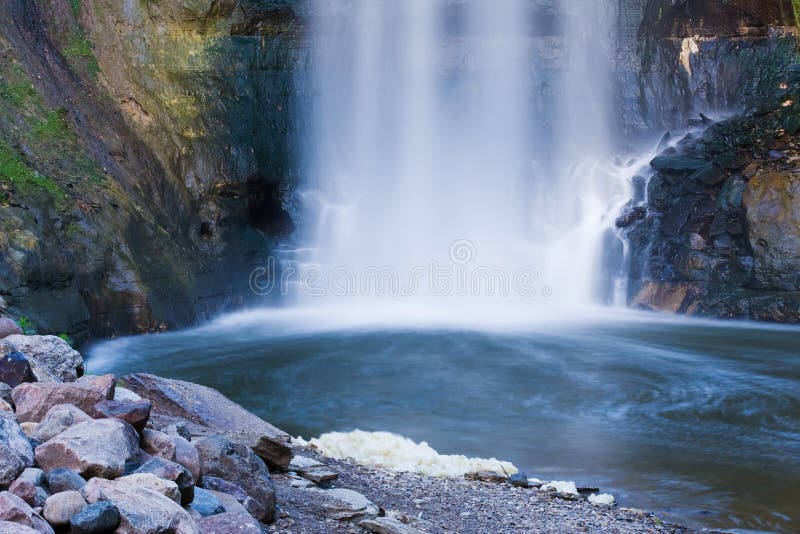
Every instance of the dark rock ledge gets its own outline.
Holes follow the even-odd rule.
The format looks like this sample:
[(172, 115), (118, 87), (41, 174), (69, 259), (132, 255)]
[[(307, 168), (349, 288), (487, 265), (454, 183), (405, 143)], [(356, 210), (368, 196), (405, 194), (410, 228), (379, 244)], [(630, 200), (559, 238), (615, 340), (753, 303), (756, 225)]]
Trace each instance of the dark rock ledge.
[(312, 449), (294, 446), (289, 435), (243, 409), (216, 391), (201, 385), (139, 373), (123, 377), (83, 375), (83, 358), (57, 337), (16, 335), (0, 341), (3, 357), (0, 363), (0, 457), (0, 534), (71, 532), (77, 534), (113, 532), (134, 534), (195, 533), (331, 532), (401, 534), (431, 532), (677, 532), (683, 530), (646, 512), (604, 505), (593, 505), (582, 498), (529, 487), (526, 476), (501, 477), (478, 474), (460, 479), (439, 479), (360, 466), (354, 462), (325, 459)]

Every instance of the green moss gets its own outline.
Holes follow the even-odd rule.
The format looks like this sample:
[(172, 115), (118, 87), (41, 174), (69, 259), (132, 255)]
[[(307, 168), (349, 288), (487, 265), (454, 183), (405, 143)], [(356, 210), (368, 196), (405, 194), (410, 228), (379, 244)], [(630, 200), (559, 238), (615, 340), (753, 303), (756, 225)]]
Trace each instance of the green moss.
[(43, 104), (29, 77), (22, 67), (16, 63), (8, 63), (6, 68), (0, 68), (0, 100), (16, 109), (22, 109), (31, 105), (41, 107)]
[(66, 198), (66, 194), (63, 188), (56, 182), (42, 175), (28, 167), (18, 154), (4, 141), (0, 140), (0, 179), (19, 191), (23, 193), (31, 193), (42, 192), (50, 196), (59, 208)]
[(33, 125), (31, 132), (36, 139), (42, 141), (62, 141), (72, 137), (72, 133), (70, 130), (66, 120), (66, 112), (62, 109), (50, 111), (46, 114), (44, 119)]
[(22, 330), (25, 335), (36, 335), (37, 331), (32, 321), (28, 318), (23, 316), (16, 321), (18, 326)]
[(74, 17), (78, 17), (80, 16), (81, 8), (81, 0), (70, 0), (70, 4), (74, 15), (76, 16)]
[(71, 35), (63, 51), (64, 55), (74, 66), (80, 63), (84, 64), (86, 69), (90, 76), (96, 77), (99, 72), (99, 65), (94, 54), (94, 49), (92, 44), (81, 30), (76, 30)]

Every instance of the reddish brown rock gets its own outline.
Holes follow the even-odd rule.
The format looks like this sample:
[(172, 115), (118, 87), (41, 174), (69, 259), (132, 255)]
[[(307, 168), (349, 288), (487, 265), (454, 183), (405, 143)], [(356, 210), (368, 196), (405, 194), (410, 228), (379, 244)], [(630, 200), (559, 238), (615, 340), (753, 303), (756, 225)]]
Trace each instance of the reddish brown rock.
[(41, 468), (47, 471), (58, 468), (67, 468), (75, 470), (84, 477), (100, 476), (106, 478), (115, 478), (123, 474), (126, 461), (138, 451), (139, 436), (133, 428), (125, 422), (115, 419), (98, 419), (77, 424), (35, 449), (36, 459)]
[(6, 318), (0, 318), (0, 339), (3, 339), (11, 335), (22, 335), (23, 333), (19, 327), (13, 320)]
[(41, 534), (53, 534), (53, 530), (44, 519), (19, 497), (7, 491), (4, 491), (0, 493), (0, 521), (7, 521), (28, 527), (37, 531)]
[(171, 436), (159, 431), (150, 429), (145, 429), (141, 431), (141, 448), (149, 454), (175, 462), (176, 454), (176, 448), (175, 443)]
[(96, 417), (116, 418), (124, 421), (132, 425), (137, 431), (141, 432), (145, 427), (150, 417), (151, 405), (150, 401), (146, 400), (142, 400), (133, 402), (125, 402), (113, 400), (105, 400), (95, 405)]
[(5, 339), (14, 345), (18, 351), (24, 354), (30, 362), (35, 376), (39, 381), (58, 382), (70, 382), (74, 381), (83, 374), (84, 369), (82, 356), (76, 351), (64, 340), (56, 336), (30, 336), (12, 335)]
[(134, 474), (149, 473), (159, 477), (176, 483), (181, 494), (181, 504), (186, 505), (192, 502), (194, 495), (194, 479), (189, 471), (184, 467), (174, 462), (161, 458), (155, 457), (148, 461), (134, 472)]
[(105, 374), (107, 375), (95, 376), (85, 375), (78, 379), (76, 383), (89, 388), (94, 389), (103, 395), (105, 399), (110, 400), (114, 398), (116, 381), (116, 376), (112, 374)]
[(12, 392), (12, 398), (16, 407), (16, 414), (19, 422), (39, 422), (53, 406), (64, 404), (72, 404), (91, 416), (98, 415), (94, 407), (106, 398), (96, 390), (73, 383), (27, 383), (17, 386)]

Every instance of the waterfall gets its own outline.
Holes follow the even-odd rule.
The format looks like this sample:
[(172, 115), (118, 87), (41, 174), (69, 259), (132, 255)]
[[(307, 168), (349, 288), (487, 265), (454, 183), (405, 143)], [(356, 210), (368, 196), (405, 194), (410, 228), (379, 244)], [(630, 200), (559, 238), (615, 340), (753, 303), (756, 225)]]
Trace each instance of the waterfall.
[(612, 162), (609, 31), (614, 1), (560, 0), (544, 6), (525, 0), (469, 0), (461, 3), (445, 0), (353, 0), (349, 2), (319, 2), (313, 29), (314, 101), (307, 167), (308, 180), (299, 197), (303, 215), (301, 237), (304, 253), (298, 258), (295, 281), (304, 288), (299, 300), (305, 303), (321, 298), (346, 297), (353, 302), (398, 302), (398, 297), (417, 304), (450, 303), (462, 309), (484, 311), (493, 302), (547, 303), (550, 308), (591, 304), (597, 291), (601, 244), (627, 194), (623, 169)]

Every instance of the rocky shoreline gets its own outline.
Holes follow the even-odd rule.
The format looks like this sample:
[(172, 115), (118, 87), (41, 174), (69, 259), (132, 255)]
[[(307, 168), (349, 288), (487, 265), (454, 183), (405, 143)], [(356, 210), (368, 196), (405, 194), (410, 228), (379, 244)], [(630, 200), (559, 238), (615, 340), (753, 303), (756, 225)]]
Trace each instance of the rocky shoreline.
[(289, 435), (252, 414), (214, 390), (200, 385), (146, 374), (86, 376), (82, 356), (57, 336), (24, 336), (13, 333), (0, 341), (0, 527), (0, 534), (70, 532), (76, 534), (110, 532), (146, 534), (156, 533), (369, 532), (387, 534), (466, 532), (676, 532), (684, 530), (644, 511), (591, 503), (583, 497), (528, 483), (527, 477), (477, 473), (461, 478), (435, 478), (358, 465), (355, 461), (325, 458), (312, 446), (299, 446)]

